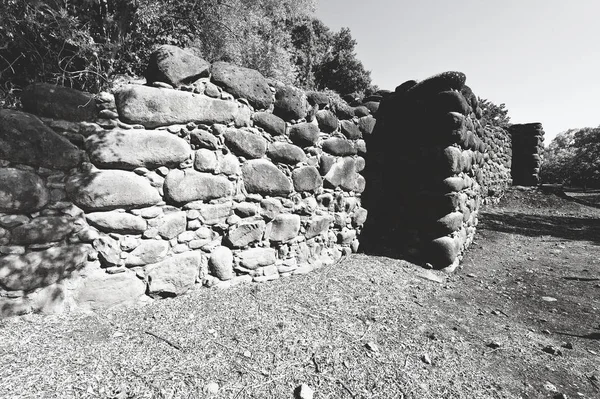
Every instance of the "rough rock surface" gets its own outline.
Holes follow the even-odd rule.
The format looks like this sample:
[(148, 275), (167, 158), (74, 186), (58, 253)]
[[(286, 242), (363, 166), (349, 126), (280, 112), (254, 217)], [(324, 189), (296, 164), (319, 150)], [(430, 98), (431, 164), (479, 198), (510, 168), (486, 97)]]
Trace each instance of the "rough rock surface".
[(271, 113), (261, 112), (257, 112), (252, 116), (255, 126), (262, 128), (266, 132), (274, 136), (284, 135), (286, 131), (286, 126), (285, 121), (276, 115)]
[(169, 242), (162, 240), (143, 240), (133, 251), (128, 254), (125, 260), (125, 265), (129, 267), (136, 266), (144, 266), (142, 265), (157, 263), (165, 258), (169, 249)]
[(237, 254), (239, 261), (240, 265), (247, 269), (253, 270), (259, 267), (268, 266), (274, 264), (276, 261), (276, 250), (273, 248), (253, 248), (241, 252)]
[(171, 171), (166, 177), (164, 185), (165, 198), (170, 202), (178, 204), (199, 200), (207, 200), (229, 196), (231, 192), (232, 188), (231, 182), (225, 177), (221, 176), (217, 176), (207, 173), (198, 172), (191, 169), (180, 170), (176, 169)]
[(49, 216), (47, 217), (39, 217), (34, 219), (28, 223), (15, 227), (12, 231), (11, 243), (17, 245), (26, 245), (60, 241), (73, 231), (75, 218), (60, 216)]
[(318, 170), (314, 167), (310, 166), (298, 168), (292, 172), (292, 178), (295, 190), (299, 192), (314, 192), (319, 189), (322, 185), (323, 181), (320, 175)]
[(323, 151), (333, 155), (340, 156), (354, 155), (357, 152), (355, 147), (353, 146), (351, 142), (343, 138), (337, 137), (331, 137), (324, 141), (322, 147)]
[(292, 142), (300, 147), (306, 147), (314, 145), (317, 141), (319, 137), (319, 127), (312, 123), (301, 123), (291, 126), (289, 132), (289, 136)]
[(29, 213), (37, 211), (47, 204), (49, 197), (49, 193), (44, 184), (44, 181), (37, 175), (31, 172), (12, 168), (0, 169), (0, 212), (17, 213)]
[(41, 116), (71, 121), (90, 121), (95, 119), (97, 115), (96, 102), (92, 94), (61, 86), (57, 86), (49, 83), (35, 83), (26, 87), (21, 94), (21, 102), (25, 111)]
[(158, 263), (147, 265), (145, 269), (148, 286), (148, 293), (153, 296), (169, 297), (183, 294), (193, 287), (199, 274), (202, 257), (201, 252), (193, 251), (174, 255)]
[(269, 224), (268, 234), (267, 238), (271, 241), (280, 242), (286, 242), (298, 236), (301, 221), (299, 215), (291, 214), (280, 214)]
[(127, 130), (115, 129), (110, 131), (90, 136), (86, 141), (86, 148), (91, 160), (97, 167), (104, 168), (133, 170), (138, 167), (144, 167), (152, 169), (162, 166), (175, 167), (189, 158), (191, 154), (191, 150), (188, 144), (182, 139), (168, 132), (143, 130), (139, 129)]
[(273, 102), (272, 93), (265, 77), (256, 70), (241, 67), (225, 62), (214, 62), (211, 68), (211, 78), (212, 82), (220, 86), (226, 91), (239, 98), (245, 98), (256, 109), (267, 109)]
[(292, 192), (292, 184), (285, 174), (273, 164), (267, 160), (262, 159), (247, 161), (242, 167), (242, 172), (244, 180), (244, 185), (247, 192), (273, 196), (286, 196)]
[(225, 144), (235, 153), (250, 159), (262, 158), (265, 154), (267, 149), (267, 141), (262, 136), (236, 129), (228, 129), (224, 131)]
[(98, 269), (93, 271), (87, 272), (84, 279), (82, 280), (75, 293), (75, 301), (79, 309), (85, 309), (94, 311), (122, 304), (131, 303), (143, 296), (146, 290), (146, 284), (136, 276), (135, 272), (127, 271), (116, 274), (109, 274), (102, 270)]
[(346, 190), (355, 190), (357, 177), (355, 161), (352, 157), (344, 157), (335, 162), (325, 176), (324, 180), (332, 187), (341, 187)]
[(278, 86), (275, 96), (274, 114), (285, 120), (298, 120), (306, 117), (307, 113), (308, 104), (306, 96), (304, 92), (296, 88), (289, 86)]
[(127, 123), (134, 124), (140, 124), (148, 128), (192, 122), (208, 124), (218, 123), (225, 124), (232, 122), (237, 126), (246, 126), (250, 124), (250, 110), (237, 102), (215, 99), (205, 96), (182, 91), (156, 88), (138, 85), (128, 85), (116, 92), (115, 97), (120, 119)]
[(232, 279), (235, 275), (233, 269), (233, 253), (229, 248), (222, 246), (215, 248), (211, 254), (209, 260), (209, 267), (212, 274), (218, 278), (223, 281)]
[(123, 212), (111, 211), (109, 212), (94, 212), (86, 214), (87, 221), (93, 226), (104, 232), (114, 232), (120, 234), (141, 234), (147, 229), (147, 222), (141, 217)]
[(0, 287), (7, 290), (19, 290), (28, 291), (53, 284), (63, 279), (69, 273), (81, 267), (87, 259), (87, 255), (90, 249), (89, 245), (85, 244), (72, 244), (72, 245), (52, 247), (46, 250), (31, 252), (21, 255), (11, 255), (0, 257)]
[(334, 113), (328, 110), (321, 110), (316, 113), (316, 118), (318, 122), (319, 126), (322, 131), (326, 133), (330, 133), (336, 131), (338, 127), (338, 123), (339, 123), (338, 119)]
[(76, 166), (82, 161), (82, 153), (77, 147), (45, 125), (36, 116), (23, 112), (6, 109), (0, 109), (0, 159), (40, 167), (65, 170)]
[(234, 226), (230, 227), (227, 236), (227, 240), (230, 245), (235, 248), (241, 248), (246, 246), (251, 243), (261, 240), (265, 229), (265, 222), (261, 220), (253, 220), (251, 221), (243, 221)]
[(177, 86), (192, 83), (198, 79), (209, 76), (210, 64), (201, 58), (196, 56), (190, 52), (173, 45), (161, 45), (151, 54), (145, 74), (147, 82), (162, 82)]
[(267, 154), (274, 162), (279, 162), (293, 165), (306, 160), (306, 155), (302, 149), (295, 145), (284, 142), (274, 142), (269, 144)]
[(69, 198), (78, 206), (87, 211), (99, 211), (123, 208), (127, 209), (144, 207), (153, 205), (161, 201), (161, 197), (156, 189), (152, 187), (147, 179), (129, 172), (116, 170), (94, 171), (73, 175), (67, 182), (66, 189)]

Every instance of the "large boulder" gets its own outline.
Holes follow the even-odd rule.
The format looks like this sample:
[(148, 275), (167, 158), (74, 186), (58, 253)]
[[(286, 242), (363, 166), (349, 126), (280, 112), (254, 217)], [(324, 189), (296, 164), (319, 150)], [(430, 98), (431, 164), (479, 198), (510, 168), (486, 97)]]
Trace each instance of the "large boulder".
[(81, 208), (87, 211), (101, 211), (122, 208), (128, 209), (144, 207), (154, 205), (161, 201), (161, 197), (156, 189), (152, 187), (147, 179), (130, 172), (115, 170), (107, 170), (103, 171), (94, 170), (73, 175), (67, 180), (66, 189), (69, 199)]
[(242, 167), (242, 171), (245, 189), (249, 193), (255, 193), (263, 195), (278, 196), (286, 196), (292, 192), (292, 185), (287, 176), (272, 163), (264, 159), (259, 159), (246, 162)]
[(259, 267), (268, 266), (274, 264), (276, 261), (276, 250), (273, 248), (253, 248), (246, 250), (239, 253), (237, 255), (239, 259), (239, 264), (243, 267), (247, 269), (254, 270)]
[(317, 168), (310, 166), (305, 166), (293, 170), (292, 174), (292, 178), (294, 187), (297, 192), (314, 192), (321, 188), (323, 181), (321, 177)]
[(466, 76), (464, 73), (455, 71), (448, 71), (433, 76), (411, 86), (406, 92), (409, 97), (417, 99), (423, 99), (441, 92), (451, 90), (456, 90), (460, 91), (464, 85), (466, 80)]
[(138, 266), (143, 266), (149, 264), (157, 263), (163, 260), (168, 255), (169, 245), (168, 241), (158, 239), (156, 240), (143, 240), (132, 252), (128, 253), (125, 259), (125, 265), (129, 267)]
[(274, 113), (275, 114), (285, 120), (296, 120), (304, 118), (307, 115), (308, 103), (305, 93), (297, 88), (290, 86), (278, 86), (275, 96)]
[(349, 141), (344, 138), (338, 137), (332, 137), (327, 139), (323, 142), (322, 149), (326, 152), (333, 155), (339, 156), (356, 155), (357, 151), (354, 145)]
[(0, 159), (26, 164), (31, 166), (65, 170), (75, 167), (81, 162), (83, 153), (70, 142), (42, 123), (42, 121), (33, 115), (23, 112), (6, 109), (1, 109), (0, 114)]
[(12, 230), (11, 243), (17, 245), (26, 245), (60, 241), (73, 231), (75, 218), (60, 216), (49, 216), (47, 217), (39, 217), (27, 223), (16, 227)]
[(232, 191), (232, 184), (225, 176), (216, 176), (209, 173), (198, 172), (192, 169), (179, 170), (174, 168), (167, 176), (164, 183), (164, 187), (165, 199), (171, 203), (180, 204), (200, 200), (204, 201), (229, 196)]
[(0, 169), (0, 212), (15, 213), (32, 213), (42, 208), (48, 203), (49, 193), (44, 184), (44, 181), (37, 175), (31, 172), (12, 168)]
[(11, 255), (0, 257), (0, 287), (5, 290), (12, 291), (20, 290), (29, 291), (56, 283), (64, 278), (67, 274), (80, 268), (86, 261), (90, 246), (86, 244), (73, 244), (69, 245), (52, 247), (48, 249), (40, 251), (35, 251), (22, 255)]
[(358, 175), (356, 172), (356, 163), (354, 158), (350, 157), (344, 157), (335, 162), (325, 176), (324, 181), (332, 188), (340, 187), (349, 191), (355, 190), (357, 183)]
[(209, 259), (209, 265), (210, 271), (213, 275), (221, 280), (228, 280), (232, 279), (235, 275), (233, 268), (233, 255), (232, 251), (228, 247), (221, 246), (214, 249)]
[(143, 167), (154, 169), (161, 166), (176, 167), (190, 157), (191, 149), (185, 140), (167, 132), (161, 131), (150, 131), (138, 129), (126, 130), (115, 129), (110, 131), (90, 136), (86, 141), (86, 148), (92, 163), (101, 168), (106, 168), (132, 170), (138, 167)]
[(145, 270), (148, 283), (148, 293), (153, 296), (170, 297), (180, 295), (186, 292), (195, 285), (196, 280), (199, 276), (202, 259), (201, 252), (193, 251), (174, 255), (160, 262), (146, 266)]
[(225, 124), (232, 122), (237, 126), (246, 126), (250, 124), (250, 109), (237, 102), (217, 99), (184, 91), (163, 89), (137, 85), (127, 85), (115, 93), (116, 104), (120, 119), (127, 123), (140, 124), (148, 128), (177, 124), (184, 124), (191, 122), (210, 124), (218, 123)]
[(265, 228), (265, 222), (262, 220), (251, 220), (247, 221), (243, 221), (229, 228), (226, 238), (229, 245), (234, 248), (240, 248), (261, 240), (263, 236)]
[(301, 222), (300, 216), (295, 214), (285, 214), (281, 213), (269, 224), (268, 228), (267, 239), (276, 242), (286, 242), (298, 236)]
[(267, 141), (260, 135), (236, 129), (226, 129), (224, 132), (225, 144), (236, 154), (251, 159), (260, 158), (265, 155), (267, 148)]
[(329, 110), (321, 110), (316, 113), (316, 118), (318, 122), (319, 127), (323, 132), (328, 133), (334, 132), (338, 127), (339, 122), (337, 117), (334, 113)]
[(211, 81), (224, 89), (224, 90), (238, 98), (245, 98), (256, 109), (267, 109), (273, 102), (273, 96), (267, 80), (262, 74), (255, 70), (241, 67), (225, 62), (214, 62), (211, 68)]
[(61, 86), (45, 83), (35, 83), (26, 87), (21, 94), (21, 102), (25, 111), (41, 116), (51, 118), (72, 121), (90, 121), (95, 119), (97, 115), (96, 102), (92, 94)]
[(74, 299), (79, 309), (94, 311), (109, 308), (114, 306), (133, 303), (145, 294), (146, 288), (146, 284), (135, 275), (137, 274), (131, 271), (126, 271), (116, 274), (109, 274), (100, 268), (95, 270), (86, 271), (84, 276), (74, 293)]
[(147, 82), (164, 82), (176, 86), (192, 83), (202, 77), (207, 77), (209, 74), (210, 64), (201, 58), (176, 46), (170, 45), (161, 45), (151, 54), (145, 74)]

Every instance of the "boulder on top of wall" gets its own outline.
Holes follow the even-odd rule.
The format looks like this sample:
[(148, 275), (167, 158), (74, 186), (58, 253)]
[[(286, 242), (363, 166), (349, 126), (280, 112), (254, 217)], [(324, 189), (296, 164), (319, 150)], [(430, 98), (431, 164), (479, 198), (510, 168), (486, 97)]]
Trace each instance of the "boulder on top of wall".
[(131, 170), (141, 167), (152, 169), (162, 166), (175, 167), (189, 158), (191, 154), (190, 146), (186, 141), (172, 134), (162, 131), (151, 131), (136, 129), (127, 130), (113, 129), (113, 130), (93, 135), (86, 140), (85, 146), (92, 163), (101, 168), (109, 168)]
[(267, 109), (273, 102), (273, 96), (267, 80), (261, 73), (255, 70), (237, 66), (226, 62), (219, 61), (212, 64), (211, 71), (211, 81), (224, 89), (224, 90), (238, 98), (245, 98), (256, 109)]
[(324, 180), (332, 188), (341, 187), (345, 190), (351, 191), (356, 188), (356, 182), (358, 174), (356, 172), (356, 167), (354, 158), (350, 157), (345, 157), (336, 161), (325, 176)]
[(130, 271), (114, 274), (109, 274), (100, 268), (99, 270), (85, 271), (85, 277), (77, 287), (74, 293), (74, 299), (79, 309), (96, 310), (109, 308), (121, 304), (132, 303), (143, 296), (146, 290), (146, 284), (136, 276), (136, 273)]
[(411, 97), (417, 99), (423, 99), (443, 91), (454, 90), (461, 90), (464, 85), (466, 80), (466, 76), (464, 73), (455, 71), (448, 71), (430, 77), (414, 85), (407, 90), (406, 94)]
[(49, 197), (49, 193), (45, 186), (44, 181), (37, 175), (31, 172), (12, 168), (4, 168), (0, 170), (0, 212), (17, 213), (32, 213), (42, 208), (48, 203)]
[(250, 109), (238, 102), (216, 99), (184, 91), (163, 89), (139, 85), (126, 85), (115, 93), (116, 104), (120, 119), (126, 123), (143, 125), (147, 128), (154, 128), (162, 126), (192, 122), (211, 124), (217, 123), (226, 124), (232, 122), (237, 126), (246, 126), (250, 124)]
[(297, 145), (301, 147), (306, 147), (314, 145), (317, 141), (319, 137), (319, 127), (312, 123), (300, 123), (290, 127), (289, 136), (292, 142)]
[(173, 45), (160, 45), (150, 56), (147, 68), (145, 72), (145, 77), (148, 83), (155, 82), (162, 82), (170, 84), (176, 87), (180, 85), (192, 83), (200, 78), (209, 76), (210, 64), (206, 61), (190, 52)]
[(308, 106), (307, 98), (304, 92), (301, 90), (291, 86), (279, 86), (275, 94), (275, 100), (273, 113), (285, 120), (298, 120), (306, 117)]
[(363, 135), (371, 135), (375, 127), (376, 121), (374, 117), (369, 115), (361, 118), (359, 120), (358, 126)]
[(81, 162), (83, 153), (77, 147), (45, 125), (40, 119), (33, 115), (23, 112), (6, 109), (0, 109), (0, 158), (8, 161), (30, 165), (36, 167), (44, 167), (50, 169), (57, 169), (66, 170), (77, 166)]
[(326, 93), (322, 92), (312, 91), (310, 91), (306, 93), (307, 99), (310, 105), (316, 105), (320, 107), (321, 108), (329, 104), (329, 97)]
[(266, 238), (275, 242), (286, 242), (298, 236), (301, 220), (299, 215), (293, 214), (287, 214), (281, 213), (270, 222), (267, 228)]
[(232, 128), (224, 129), (224, 136), (226, 145), (236, 154), (251, 159), (260, 158), (265, 155), (267, 148), (267, 141), (260, 135)]
[(333, 155), (340, 156), (355, 155), (357, 151), (350, 141), (340, 137), (330, 137), (324, 141), (322, 147), (323, 151)]
[(321, 188), (323, 180), (320, 175), (318, 170), (314, 167), (310, 166), (305, 166), (293, 170), (292, 174), (292, 178), (295, 190), (298, 192), (314, 192)]
[(375, 115), (378, 110), (380, 105), (380, 101), (368, 101), (364, 100), (367, 101), (362, 105), (364, 106), (369, 110), (372, 115)]
[(252, 115), (252, 120), (254, 121), (254, 125), (261, 128), (268, 133), (274, 136), (284, 135), (286, 131), (286, 125), (285, 121), (276, 115), (271, 113), (263, 112), (258, 112)]
[(97, 116), (96, 102), (93, 94), (62, 86), (59, 86), (47, 83), (34, 83), (26, 87), (21, 94), (21, 100), (24, 111), (50, 118), (72, 121), (93, 121)]
[(465, 85), (464, 85), (462, 89), (460, 90), (462, 95), (470, 106), (471, 106), (472, 110), (475, 110), (478, 106), (479, 105), (477, 97), (469, 86)]
[(247, 269), (254, 270), (259, 267), (269, 266), (276, 262), (276, 250), (273, 248), (252, 248), (241, 252), (240, 251), (237, 255), (239, 259), (239, 264), (243, 267)]
[(454, 239), (447, 237), (438, 238), (430, 242), (425, 252), (427, 259), (435, 268), (440, 269), (451, 265), (456, 259), (459, 254), (459, 249)]
[(181, 204), (193, 201), (200, 200), (205, 201), (230, 196), (232, 189), (232, 184), (225, 176), (217, 176), (207, 173), (198, 172), (192, 169), (179, 170), (178, 168), (170, 171), (165, 179), (164, 186), (165, 199), (169, 202), (177, 204)]
[(335, 110), (335, 113), (337, 117), (344, 120), (345, 119), (352, 119), (355, 115), (354, 110), (355, 109), (347, 104), (338, 104)]
[(342, 121), (341, 122), (341, 130), (342, 132), (348, 139), (353, 140), (362, 138), (362, 133), (358, 125), (356, 124), (351, 120), (344, 120)]
[(152, 187), (147, 179), (130, 172), (117, 170), (92, 170), (75, 174), (69, 177), (66, 184), (66, 191), (69, 198), (74, 204), (87, 211), (101, 211), (122, 208), (127, 209), (144, 207), (154, 205), (161, 201), (161, 197), (156, 189)]
[(274, 162), (278, 162), (293, 165), (306, 160), (306, 155), (303, 150), (299, 147), (295, 145), (284, 142), (274, 142), (269, 144), (267, 154)]
[(316, 117), (320, 130), (326, 133), (330, 133), (335, 131), (338, 127), (339, 122), (337, 117), (334, 113), (329, 110), (321, 110), (316, 113)]
[(451, 90), (448, 91), (443, 91), (432, 97), (428, 102), (428, 112), (432, 115), (436, 116), (445, 114), (449, 112), (457, 112), (467, 116), (470, 110), (470, 106), (467, 101), (460, 92)]
[(152, 296), (167, 297), (175, 296), (183, 294), (193, 287), (200, 272), (200, 268), (202, 256), (197, 250), (180, 254), (176, 254), (162, 261), (145, 267), (145, 272), (148, 283), (148, 294)]
[(45, 217), (39, 217), (32, 220), (28, 223), (15, 227), (11, 233), (11, 243), (17, 245), (26, 245), (60, 241), (73, 231), (74, 227), (75, 218), (62, 216), (49, 216)]
[(89, 223), (100, 230), (108, 233), (129, 234), (141, 234), (147, 229), (147, 222), (141, 217), (123, 212), (111, 211), (109, 212), (94, 212), (86, 214), (86, 218)]
[(370, 112), (368, 108), (362, 105), (361, 105), (354, 107), (354, 110), (355, 116), (360, 118), (363, 117), (370, 115)]
[(34, 251), (21, 255), (11, 255), (0, 257), (0, 288), (10, 291), (15, 291), (19, 290), (28, 291), (47, 286), (55, 283), (61, 280), (69, 273), (81, 267), (86, 262), (90, 246), (87, 244), (71, 244), (69, 245), (52, 247), (48, 249), (39, 251)]
[(245, 189), (249, 193), (253, 193), (272, 196), (286, 196), (292, 192), (292, 185), (290, 181), (282, 171), (277, 168), (274, 164), (264, 159), (258, 159), (246, 162), (242, 167), (242, 171)]

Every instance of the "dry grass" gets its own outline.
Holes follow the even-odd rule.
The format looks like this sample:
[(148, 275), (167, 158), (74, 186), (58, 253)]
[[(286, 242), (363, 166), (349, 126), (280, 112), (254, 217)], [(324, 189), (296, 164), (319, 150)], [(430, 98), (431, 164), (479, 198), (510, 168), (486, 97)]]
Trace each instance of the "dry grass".
[[(304, 382), (315, 390), (315, 398), (550, 398), (554, 395), (543, 386), (548, 381), (570, 397), (600, 398), (599, 365), (599, 340), (560, 335), (556, 331), (593, 331), (600, 305), (595, 281), (565, 281), (563, 273), (600, 276), (600, 248), (596, 243), (550, 235), (534, 236), (505, 231), (483, 223), (475, 245), (458, 273), (450, 276), (423, 270), (404, 261), (358, 254), (332, 267), (320, 269), (310, 274), (259, 285), (253, 284), (222, 291), (201, 289), (181, 297), (154, 302), (144, 307), (111, 310), (96, 314), (74, 314), (45, 317), (33, 315), (0, 321), (0, 397), (18, 398), (291, 398), (296, 387)], [(575, 349), (562, 349), (563, 356), (554, 356), (541, 351), (547, 345), (559, 346), (568, 339)], [(552, 295), (560, 300), (555, 303), (540, 302), (541, 295)], [(549, 252), (558, 244), (566, 246), (562, 253), (555, 256)], [(210, 394), (206, 389), (209, 383), (217, 383), (220, 391)], [(586, 208), (586, 219), (600, 211)], [(493, 341), (501, 345), (496, 349), (486, 346)], [(553, 202), (553, 212), (563, 205)], [(433, 364), (422, 361), (426, 353)], [(493, 209), (517, 212), (507, 207)]]

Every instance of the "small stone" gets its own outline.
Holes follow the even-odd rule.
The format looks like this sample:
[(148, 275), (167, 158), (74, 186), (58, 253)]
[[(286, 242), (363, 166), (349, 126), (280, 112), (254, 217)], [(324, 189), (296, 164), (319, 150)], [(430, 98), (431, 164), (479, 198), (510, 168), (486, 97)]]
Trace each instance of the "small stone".
[(498, 342), (492, 341), (486, 345), (487, 347), (493, 349), (497, 349), (501, 347), (501, 346)]
[(208, 384), (207, 384), (205, 388), (205, 391), (209, 394), (213, 394), (213, 395), (218, 393), (220, 388), (217, 382), (212, 382)]
[(295, 399), (313, 399), (314, 395), (314, 391), (306, 384), (302, 384), (295, 389), (294, 393)]
[(557, 300), (558, 299), (548, 296), (545, 296), (541, 297), (542, 301), (549, 302), (556, 302)]
[(421, 360), (426, 364), (430, 364), (428, 365), (432, 364), (432, 362), (430, 356), (427, 354), (423, 354), (425, 355), (422, 355)]
[(233, 266), (233, 254), (229, 248), (222, 246), (215, 249), (212, 253), (209, 260), (209, 266), (211, 271), (215, 276), (221, 280), (229, 280), (234, 277)]
[(562, 354), (562, 351), (559, 349), (551, 345), (548, 345), (542, 349), (543, 352), (554, 355), (559, 356), (563, 355)]
[(365, 346), (367, 349), (373, 352), (378, 352), (379, 350), (379, 348), (376, 343), (375, 343), (371, 341), (367, 343), (366, 342)]

